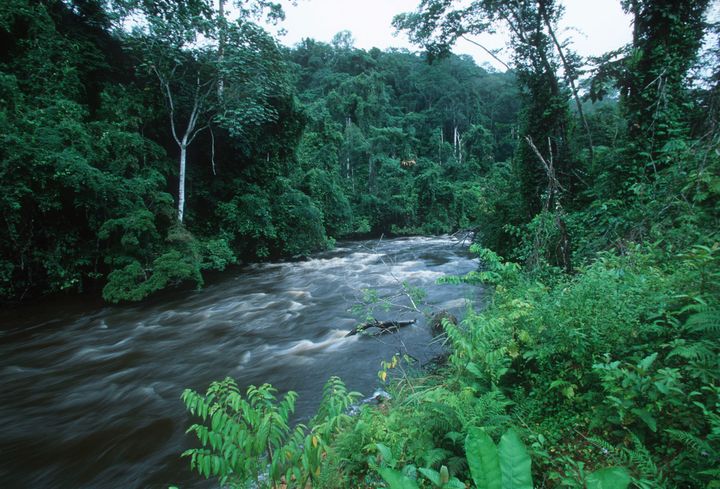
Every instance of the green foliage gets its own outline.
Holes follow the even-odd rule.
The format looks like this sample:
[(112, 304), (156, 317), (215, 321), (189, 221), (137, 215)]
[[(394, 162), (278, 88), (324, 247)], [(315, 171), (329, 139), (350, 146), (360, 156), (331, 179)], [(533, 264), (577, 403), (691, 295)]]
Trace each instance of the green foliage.
[(182, 398), (190, 414), (199, 417), (202, 422), (191, 425), (187, 432), (195, 434), (202, 447), (187, 450), (182, 456), (190, 458), (191, 467), (206, 478), (218, 478), (221, 485), (231, 487), (277, 487), (282, 481), (289, 487), (303, 488), (317, 481), (332, 438), (348, 423), (347, 409), (360, 397), (358, 393), (348, 391), (338, 378), (332, 377), (325, 386), (322, 401), (310, 429), (300, 424), (291, 429), (290, 419), (295, 407), (296, 394), (290, 390), (281, 401), (274, 395), (277, 391), (269, 384), (248, 387), (245, 397), (241, 394), (236, 382), (229, 378), (211, 384), (204, 396), (188, 389), (183, 392)]
[[(482, 190), (480, 186), (482, 172), (493, 159), (507, 159), (511, 154), (511, 127), (518, 108), (517, 95), (511, 75), (488, 72), (474, 65), (469, 59), (452, 57), (435, 65), (427, 65), (422, 57), (402, 52), (367, 52), (349, 47), (341, 49), (308, 40), (293, 51), (290, 56), (299, 66), (299, 94), (310, 120), (299, 146), (299, 158), (303, 174), (297, 177), (307, 195), (334, 195), (338, 192), (307, 188), (313, 185), (332, 188), (329, 180), (341, 185), (351, 204), (355, 234), (385, 234), (444, 233), (477, 226), (480, 221)], [(323, 208), (329, 230), (335, 228), (330, 205)], [(458, 139), (454, 145), (449, 143), (457, 131)], [(343, 215), (346, 206), (338, 199)], [(313, 164), (324, 172), (313, 170)]]
[(388, 484), (390, 489), (418, 489), (417, 483), (409, 477), (388, 467), (379, 469), (379, 472), (382, 477)]
[[(0, 124), (3, 136), (0, 167), (4, 221), (0, 239), (0, 293), (4, 299), (15, 299), (49, 292), (102, 290), (107, 301), (139, 300), (158, 290), (186, 282), (202, 285), (202, 270), (223, 269), (242, 258), (301, 253), (328, 246), (319, 205), (280, 183), (301, 129), (299, 112), (294, 108), (282, 54), (272, 38), (251, 22), (229, 24), (216, 17), (209, 1), (180, 5), (120, 2), (94, 7), (92, 16), (74, 2), (36, 3), (17, 0), (2, 5), (0, 31), (9, 52), (0, 61)], [(186, 122), (194, 120), (184, 147), (194, 144), (188, 153), (186, 238), (174, 233), (174, 184), (179, 176), (163, 150), (181, 144)], [(268, 10), (277, 18), (277, 6), (263, 1), (243, 3), (245, 20)], [(146, 20), (131, 34), (110, 27), (130, 14)], [(224, 44), (223, 54), (192, 42), (199, 37)], [(283, 195), (284, 201), (271, 206), (267, 195)], [(277, 226), (286, 219), (298, 224)], [(167, 111), (177, 125), (171, 129)], [(162, 106), (171, 96), (172, 107)]]
[[(108, 301), (139, 300), (158, 290), (186, 282), (202, 283), (202, 271), (224, 268), (238, 261), (304, 254), (331, 246), (333, 239), (354, 235), (445, 233), (478, 226), (487, 210), (482, 174), (496, 160), (510, 159), (518, 103), (513, 74), (487, 72), (467, 57), (453, 57), (430, 67), (421, 56), (399, 51), (361, 51), (345, 41), (329, 45), (309, 41), (286, 53), (252, 20), (266, 14), (275, 19), (282, 17), (277, 5), (264, 1), (242, 2), (239, 22), (227, 22), (207, 0), (182, 4), (125, 1), (89, 7), (72, 2), (50, 4), (13, 0), (2, 5), (0, 29), (9, 54), (0, 61), (0, 122), (4, 144), (0, 155), (3, 209), (8, 209), (1, 236), (0, 293), (7, 299), (65, 290), (103, 290)], [(196, 241), (188, 247), (167, 239), (175, 220), (181, 220)], [(129, 18), (142, 19), (131, 33), (112, 28)], [(167, 158), (185, 155), (184, 173)]]
[(501, 489), (503, 486), (502, 474), (500, 466), (500, 461), (497, 448), (489, 435), (479, 428), (471, 428), (465, 441), (465, 449), (468, 459), (468, 464), (475, 486), (479, 489)]
[[(222, 270), (230, 264), (236, 263), (236, 258), (226, 239), (199, 239), (193, 235), (182, 225), (177, 224), (169, 228), (166, 240), (166, 251), (145, 266), (134, 257), (123, 256), (111, 258), (113, 265), (125, 267), (115, 269), (109, 274), (107, 283), (103, 289), (103, 296), (108, 302), (135, 301), (140, 300), (159, 290), (193, 281), (197, 287), (203, 286), (202, 270)], [(134, 245), (138, 243), (134, 235), (126, 232), (121, 241), (130, 241)], [(114, 222), (104, 228), (108, 232), (118, 225)]]
[(522, 441), (514, 430), (510, 429), (502, 437), (498, 447), (501, 471), (502, 471), (502, 487), (505, 489), (532, 489), (531, 462), (530, 457)]
[(276, 403), (275, 390), (266, 384), (258, 388), (250, 385), (245, 398), (240, 394), (236, 383), (230, 378), (212, 383), (204, 397), (187, 389), (183, 394), (183, 400), (191, 414), (199, 416), (204, 424), (193, 424), (187, 431), (194, 433), (202, 445), (200, 449), (189, 449), (182, 455), (190, 458), (192, 468), (207, 478), (218, 477), (222, 485), (234, 487), (245, 487), (250, 480), (259, 483), (266, 463), (271, 467), (270, 477), (274, 484), (279, 480), (283, 466), (279, 466), (291, 448), (285, 446), (290, 434), (289, 417), (294, 410), (296, 394), (290, 391), (282, 401)]
[[(51, 292), (101, 290), (109, 302), (139, 300), (168, 287), (203, 284), (203, 271), (224, 269), (240, 260), (307, 254), (348, 236), (476, 231), (477, 272), (440, 281), (484, 286), (485, 309), (469, 312), (460, 325), (443, 322), (451, 355), (444, 371), (419, 376), (395, 357), (378, 374), (394, 398), (349, 418), (346, 411), (358, 396), (331, 378), (311, 427), (290, 427), (295, 394), (279, 399), (269, 385), (249, 389), (243, 397), (234, 381), (215, 382), (204, 396), (187, 390), (182, 399), (200, 421), (191, 427), (202, 447), (186, 452), (197, 472), (231, 486), (293, 484), (298, 487), (460, 487), (472, 479), (478, 487), (619, 487), (718, 487), (720, 443), (720, 244), (720, 158), (717, 128), (718, 60), (706, 62), (704, 83), (689, 77), (706, 33), (707, 0), (679, 2), (622, 1), (634, 21), (633, 44), (599, 59), (587, 92), (594, 105), (577, 97), (581, 61), (555, 33), (563, 11), (560, 2), (503, 2), (475, 0), (462, 7), (440, 0), (422, 0), (417, 10), (394, 21), (430, 54), (356, 49), (348, 32), (328, 44), (307, 40), (284, 52), (253, 20), (266, 13), (277, 21), (282, 11), (266, 0), (238, 2), (239, 22), (227, 22), (210, 2), (39, 2), (8, 0), (0, 8), (0, 198), (0, 294), (5, 301)], [(449, 46), (462, 35), (493, 30), (499, 20), (511, 30), (512, 72), (498, 73), (477, 67), (469, 57), (449, 55)], [(187, 172), (178, 172), (164, 151), (187, 157)], [(134, 15), (141, 19), (133, 33), (113, 28)], [(403, 300), (422, 301), (421, 292), (401, 283)], [(182, 189), (188, 193), (185, 220), (174, 210)], [(389, 307), (389, 301), (368, 293), (370, 307)], [(391, 369), (402, 370), (402, 379), (387, 378)]]
[(608, 489), (612, 488), (623, 489), (627, 488), (631, 481), (630, 478), (625, 469), (614, 467), (604, 468), (588, 475), (586, 482), (588, 489)]
[(352, 231), (353, 213), (350, 203), (339, 182), (338, 178), (319, 168), (312, 168), (304, 177), (303, 183), (301, 188), (314, 202), (318, 203), (323, 216), (323, 223), (329, 236), (346, 236)]
[[(521, 410), (519, 415), (532, 419), (544, 412), (539, 429), (556, 429), (565, 435), (554, 434), (558, 443), (566, 444), (570, 458), (578, 455), (572, 447), (577, 434), (565, 417), (586, 416), (587, 429), (620, 442), (631, 433), (638, 442), (643, 458), (628, 453), (615, 456), (615, 463), (628, 465), (635, 481), (646, 480), (645, 464), (661, 465), (664, 459), (673, 458), (673, 465), (663, 467), (663, 479), (669, 481), (708, 481), (711, 477), (686, 470), (691, 466), (710, 470), (703, 458), (692, 453), (717, 453), (715, 444), (704, 441), (713, 428), (709, 413), (717, 401), (712, 387), (720, 377), (717, 299), (716, 291), (708, 292), (706, 278), (716, 273), (718, 264), (713, 247), (701, 247), (690, 253), (669, 254), (656, 249), (635, 251), (623, 257), (605, 254), (575, 277), (547, 276), (544, 283), (536, 277), (513, 275), (507, 279), (484, 272), (483, 280), (496, 285), (492, 301), (485, 313), (468, 316), (459, 328), (446, 328), (455, 350), (451, 359), (468, 383), (499, 387), (530, 404), (536, 411)], [(570, 480), (584, 480), (584, 472), (575, 464)], [(487, 253), (489, 270), (498, 270), (497, 257)], [(695, 448), (692, 452), (678, 446), (677, 442)], [(545, 464), (556, 465), (560, 460), (551, 458)]]
[(329, 243), (324, 228), (322, 211), (316, 207), (311, 198), (298, 190), (283, 186), (277, 189), (281, 192), (276, 200), (273, 200), (273, 212), (277, 219), (277, 234), (281, 251), (286, 255), (306, 254), (311, 251), (328, 247)]
[(465, 484), (461, 482), (458, 478), (449, 476), (449, 471), (446, 465), (442, 465), (439, 471), (429, 468), (419, 468), (418, 471), (425, 477), (433, 483), (434, 487), (444, 489), (461, 489), (465, 488)]

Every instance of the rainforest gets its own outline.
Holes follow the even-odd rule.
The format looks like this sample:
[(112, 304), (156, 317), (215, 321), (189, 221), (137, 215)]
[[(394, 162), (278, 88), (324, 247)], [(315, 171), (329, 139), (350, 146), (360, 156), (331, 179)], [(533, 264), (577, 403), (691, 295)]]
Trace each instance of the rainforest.
[[(358, 49), (350, 31), (340, 31), (329, 43), (307, 38), (289, 48), (269, 28), (283, 25), (283, 7), (269, 0), (4, 0), (0, 6), (0, 372), (3, 383), (0, 476), (12, 487), (68, 487), (477, 488), (719, 488), (720, 478), (720, 31), (717, 2), (709, 0), (615, 0), (632, 24), (629, 44), (592, 58), (575, 52), (562, 0), (422, 0), (382, 28), (406, 34), (416, 49)], [(480, 39), (499, 30), (508, 33), (502, 71), (452, 51), (460, 39)]]

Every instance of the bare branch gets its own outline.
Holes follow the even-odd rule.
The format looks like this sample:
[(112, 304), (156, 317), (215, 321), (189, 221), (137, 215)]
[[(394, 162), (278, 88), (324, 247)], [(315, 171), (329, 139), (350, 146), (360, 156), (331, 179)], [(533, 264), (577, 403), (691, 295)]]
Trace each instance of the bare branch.
[[(173, 137), (177, 144), (181, 146), (181, 142), (177, 135), (175, 122), (174, 117), (175, 113), (174, 104), (172, 93), (170, 89), (169, 82), (166, 78), (162, 76), (158, 69), (153, 64), (152, 68), (158, 78), (161, 88), (161, 90), (165, 92), (165, 96), (168, 102), (170, 112), (169, 116), (170, 116), (171, 129)], [(171, 72), (171, 76), (173, 74), (177, 68), (177, 64)]]
[(213, 175), (215, 176), (217, 175), (216, 171), (215, 158), (215, 142), (214, 133), (210, 124), (209, 127), (211, 138), (211, 163)]
[[(190, 135), (188, 140), (186, 144), (190, 145), (197, 135), (199, 134), (203, 131), (210, 128), (211, 124), (209, 121), (208, 123), (202, 126), (196, 130)], [(214, 157), (214, 135), (213, 137), (213, 159)], [(214, 161), (213, 164), (214, 166)]]
[(481, 48), (486, 52), (498, 62), (504, 66), (507, 70), (511, 70), (510, 66), (499, 58), (490, 50), (481, 44), (463, 35), (462, 34), (461, 38), (468, 42)]

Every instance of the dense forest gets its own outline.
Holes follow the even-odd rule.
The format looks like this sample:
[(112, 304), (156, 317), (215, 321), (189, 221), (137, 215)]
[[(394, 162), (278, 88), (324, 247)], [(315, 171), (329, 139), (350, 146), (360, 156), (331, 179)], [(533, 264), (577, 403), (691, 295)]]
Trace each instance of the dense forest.
[[(195, 470), (230, 487), (530, 488), (534, 487), (623, 488), (720, 487), (720, 46), (709, 0), (619, 0), (632, 22), (632, 43), (595, 59), (579, 57), (558, 27), (564, 13), (561, 0), (473, 1), (420, 0), (416, 11), (396, 15), (393, 27), (408, 34), (420, 52), (354, 48), (351, 33), (341, 32), (328, 44), (308, 39), (292, 48), (283, 47), (261, 25), (283, 19), (279, 6), (267, 0), (210, 1), (90, 0), (5, 0), (0, 8), (0, 202), (0, 297), (13, 302), (52, 293), (101, 293), (107, 302), (138, 301), (162, 289), (181, 285), (202, 286), (204, 274), (242, 262), (300, 256), (332, 247), (335, 239), (474, 231), (479, 270), (444, 282), (483, 284), (488, 296), (483, 310), (469, 312), (462, 322), (442, 321), (451, 356), (435, 371), (415, 372), (411, 357), (400, 354), (382, 363), (379, 378), (393, 398), (350, 417), (347, 410), (357, 399), (338, 378), (330, 378), (317, 414), (308, 425), (290, 426), (295, 394), (280, 397), (268, 384), (241, 393), (232, 379), (213, 383), (205, 395), (187, 390), (182, 399), (198, 422), (190, 428), (201, 447), (184, 453)], [(471, 58), (451, 54), (455, 41), (501, 28), (509, 31), (512, 59), (505, 73), (477, 66)]]
[[(269, 7), (265, 14), (278, 14), (270, 6), (249, 4), (239, 23), (231, 23), (208, 5), (113, 4), (114, 11), (91, 2), (9, 2), (2, 11), (3, 61), (3, 210), (1, 296), (9, 301), (52, 292), (100, 291), (108, 301), (139, 300), (160, 289), (182, 283), (202, 285), (204, 270), (221, 270), (235, 262), (300, 255), (327, 248), (338, 238), (395, 234), (440, 233), (475, 227), (488, 210), (482, 203), (483, 177), (497, 161), (511, 161), (519, 102), (514, 75), (485, 71), (468, 58), (452, 57), (429, 66), (422, 55), (407, 52), (354, 49), (349, 33), (339, 33), (331, 45), (308, 40), (292, 49), (282, 48), (254, 22), (257, 7)], [(119, 29), (131, 14), (148, 20), (145, 28)]]

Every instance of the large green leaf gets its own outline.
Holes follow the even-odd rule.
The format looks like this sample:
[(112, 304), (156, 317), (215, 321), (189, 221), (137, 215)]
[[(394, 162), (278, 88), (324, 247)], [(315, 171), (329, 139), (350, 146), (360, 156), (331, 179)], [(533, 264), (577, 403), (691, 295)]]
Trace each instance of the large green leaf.
[(483, 430), (474, 427), (470, 429), (465, 441), (465, 449), (469, 467), (472, 477), (477, 489), (502, 489), (502, 482), (498, 452), (491, 438)]
[(609, 467), (594, 472), (587, 477), (586, 482), (588, 489), (626, 489), (630, 483), (630, 477), (627, 471), (624, 467)]
[(502, 489), (533, 489), (531, 470), (531, 460), (523, 442), (515, 431), (510, 428), (502, 437), (498, 447), (499, 449), (500, 464), (502, 476)]
[(419, 489), (416, 482), (398, 471), (390, 468), (382, 468), (378, 471), (389, 487), (391, 489)]
[(395, 465), (395, 461), (394, 457), (390, 448), (383, 444), (377, 442), (376, 447), (380, 453), (385, 463), (385, 464), (393, 466)]

